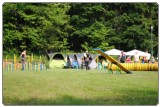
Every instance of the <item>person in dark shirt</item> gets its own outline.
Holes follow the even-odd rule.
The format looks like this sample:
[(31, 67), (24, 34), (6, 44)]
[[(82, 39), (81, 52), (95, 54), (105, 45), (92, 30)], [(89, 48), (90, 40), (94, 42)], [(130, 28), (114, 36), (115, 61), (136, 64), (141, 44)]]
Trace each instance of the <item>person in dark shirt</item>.
[(121, 53), (120, 59), (120, 63), (125, 63), (126, 59), (126, 56), (123, 50)]

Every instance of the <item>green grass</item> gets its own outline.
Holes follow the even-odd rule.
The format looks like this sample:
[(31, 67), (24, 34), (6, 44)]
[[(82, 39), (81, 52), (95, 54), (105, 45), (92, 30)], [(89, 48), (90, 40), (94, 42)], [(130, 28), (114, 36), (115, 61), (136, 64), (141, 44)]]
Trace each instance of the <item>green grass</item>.
[(54, 70), (48, 70), (40, 72), (32, 71), (24, 71), (26, 72), (18, 71), (13, 72), (3, 71), (3, 101), (3, 105), (154, 105), (158, 104), (158, 72), (154, 72), (138, 71), (132, 73), (134, 74), (125, 74), (127, 73), (119, 74), (109, 74), (105, 71), (92, 70), (88, 71), (82, 70), (76, 70), (58, 69)]

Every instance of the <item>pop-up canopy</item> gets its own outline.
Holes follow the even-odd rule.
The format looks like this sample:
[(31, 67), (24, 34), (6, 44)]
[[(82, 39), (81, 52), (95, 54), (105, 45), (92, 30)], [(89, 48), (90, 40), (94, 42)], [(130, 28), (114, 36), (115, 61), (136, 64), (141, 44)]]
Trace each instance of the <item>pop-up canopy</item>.
[(106, 53), (108, 55), (121, 55), (121, 51), (117, 49), (112, 49), (103, 53)]
[(138, 50), (135, 49), (127, 52), (126, 51), (126, 55), (135, 55), (137, 51), (137, 54), (140, 56), (145, 56), (149, 55), (150, 56), (152, 54), (148, 53)]

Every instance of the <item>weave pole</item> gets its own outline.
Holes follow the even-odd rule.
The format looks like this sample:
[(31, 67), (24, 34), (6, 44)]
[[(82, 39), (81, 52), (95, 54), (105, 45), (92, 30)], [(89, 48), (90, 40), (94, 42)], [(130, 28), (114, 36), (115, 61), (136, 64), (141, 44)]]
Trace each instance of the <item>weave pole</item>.
[(31, 55), (31, 61), (32, 71), (34, 71), (34, 67), (33, 56), (33, 52)]
[(6, 71), (9, 71), (9, 64), (7, 64), (6, 67)]
[(32, 68), (33, 72), (35, 67), (34, 66), (34, 62), (32, 62)]
[(38, 71), (38, 61), (36, 64), (36, 71)]
[(8, 71), (10, 71), (10, 67), (11, 69), (9, 62), (8, 64)]
[(6, 65), (6, 72), (7, 70), (7, 54), (6, 57), (6, 63), (5, 61)]
[(29, 64), (30, 64), (28, 60), (28, 72), (30, 69)]
[(34, 62), (34, 71), (36, 71), (36, 62)]
[(14, 70), (16, 70), (16, 55), (14, 53), (14, 63), (13, 61), (14, 65)]
[(33, 52), (31, 56), (31, 60), (33, 63)]
[(42, 63), (40, 63), (40, 71), (42, 71)]
[(38, 63), (39, 67), (38, 66), (39, 70), (40, 72), (41, 70), (41, 55), (39, 59), (39, 65)]
[(13, 65), (15, 65), (13, 61), (11, 64), (11, 71), (14, 71), (15, 67), (14, 69), (15, 66)]

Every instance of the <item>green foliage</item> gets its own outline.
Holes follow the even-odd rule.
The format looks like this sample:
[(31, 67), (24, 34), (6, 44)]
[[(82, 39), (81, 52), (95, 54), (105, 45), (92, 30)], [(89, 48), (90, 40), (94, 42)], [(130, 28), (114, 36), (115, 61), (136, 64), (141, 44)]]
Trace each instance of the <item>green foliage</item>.
[(87, 49), (91, 51), (95, 48), (100, 48), (105, 51), (110, 49), (114, 47), (124, 51), (128, 51), (135, 48), (145, 51), (146, 49), (151, 50), (151, 26), (154, 26), (153, 33), (153, 44), (154, 54), (158, 54), (158, 7), (157, 3), (3, 3), (3, 47), (4, 51), (8, 52), (12, 52), (18, 53), (26, 48), (29, 53), (43, 53), (49, 50), (64, 52), (72, 51), (77, 52), (83, 51)]
[[(9, 3), (5, 3), (4, 6), (4, 36), (3, 41), (4, 49), (11, 48), (17, 48), (17, 50), (22, 50), (27, 48), (28, 51), (33, 51), (44, 50), (44, 51), (48, 49), (61, 50), (65, 49), (67, 44), (67, 40), (62, 38), (67, 38), (68, 33), (67, 32), (69, 28), (70, 30), (69, 20), (69, 16), (65, 15), (66, 11), (70, 8), (67, 4), (42, 4), (36, 5), (36, 4), (16, 3), (17, 4)], [(11, 11), (16, 13), (14, 14), (9, 14), (11, 13)], [(10, 17), (14, 17), (12, 18), (10, 20)]]

